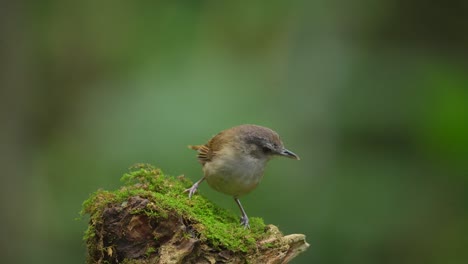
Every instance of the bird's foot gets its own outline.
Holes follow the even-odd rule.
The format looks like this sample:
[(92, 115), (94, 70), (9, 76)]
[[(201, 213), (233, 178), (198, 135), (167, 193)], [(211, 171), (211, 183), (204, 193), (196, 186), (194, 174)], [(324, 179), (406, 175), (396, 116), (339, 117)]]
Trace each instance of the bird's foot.
[(241, 218), (241, 222), (240, 220), (241, 225), (243, 225), (245, 229), (250, 229), (249, 220), (247, 216), (248, 215), (243, 215)]
[(199, 183), (198, 182), (194, 184), (188, 189), (184, 190), (184, 193), (187, 192), (190, 194), (188, 196), (190, 200), (193, 194), (195, 194), (196, 190), (197, 192), (198, 186)]

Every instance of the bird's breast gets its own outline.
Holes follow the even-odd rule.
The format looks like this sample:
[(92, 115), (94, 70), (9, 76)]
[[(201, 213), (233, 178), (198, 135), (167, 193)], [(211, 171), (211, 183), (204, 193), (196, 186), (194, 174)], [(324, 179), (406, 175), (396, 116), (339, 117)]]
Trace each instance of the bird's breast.
[(209, 185), (216, 190), (223, 193), (237, 197), (244, 195), (255, 189), (262, 178), (267, 159), (261, 159), (227, 149), (216, 154), (216, 158), (205, 164), (204, 169), (205, 178)]

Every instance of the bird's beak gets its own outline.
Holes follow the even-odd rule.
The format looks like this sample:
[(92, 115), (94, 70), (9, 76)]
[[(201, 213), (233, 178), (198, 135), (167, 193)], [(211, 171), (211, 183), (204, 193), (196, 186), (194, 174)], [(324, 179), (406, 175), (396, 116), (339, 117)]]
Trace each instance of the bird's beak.
[(286, 149), (284, 149), (279, 153), (282, 157), (283, 156), (294, 159), (299, 160), (300, 160), (299, 156), (294, 153), (293, 152)]

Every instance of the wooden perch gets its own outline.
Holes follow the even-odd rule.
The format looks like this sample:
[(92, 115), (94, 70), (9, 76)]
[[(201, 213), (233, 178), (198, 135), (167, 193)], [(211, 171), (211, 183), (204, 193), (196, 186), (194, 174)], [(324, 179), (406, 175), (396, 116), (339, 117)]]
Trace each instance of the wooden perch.
[(83, 203), (82, 214), (90, 214), (89, 226), (85, 234), (87, 246), (87, 263), (94, 263), (269, 263), (287, 263), (296, 256), (307, 249), (308, 245), (303, 234), (297, 234), (283, 236), (276, 226), (264, 224), (260, 218), (251, 218), (251, 229), (247, 230), (240, 226), (237, 217), (225, 210), (216, 206), (201, 196), (196, 194), (190, 201), (182, 191), (192, 184), (183, 176), (177, 178), (166, 176), (159, 170), (147, 165), (136, 165), (132, 171), (121, 178), (127, 183), (119, 190), (111, 192), (99, 190)]

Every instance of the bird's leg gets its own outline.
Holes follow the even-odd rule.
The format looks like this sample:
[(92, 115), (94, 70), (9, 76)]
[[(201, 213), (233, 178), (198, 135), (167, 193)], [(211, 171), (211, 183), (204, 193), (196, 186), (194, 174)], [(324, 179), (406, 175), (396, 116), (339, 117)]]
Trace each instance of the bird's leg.
[(193, 194), (197, 191), (199, 184), (203, 182), (205, 178), (204, 176), (203, 178), (202, 178), (191, 186), (190, 188), (185, 190), (184, 192), (188, 192), (189, 194), (189, 199), (191, 198)]
[(249, 220), (247, 215), (241, 204), (239, 199), (236, 197), (234, 197), (234, 199), (241, 211), (242, 215), (241, 219), (241, 223), (246, 229), (249, 228), (250, 230)]

